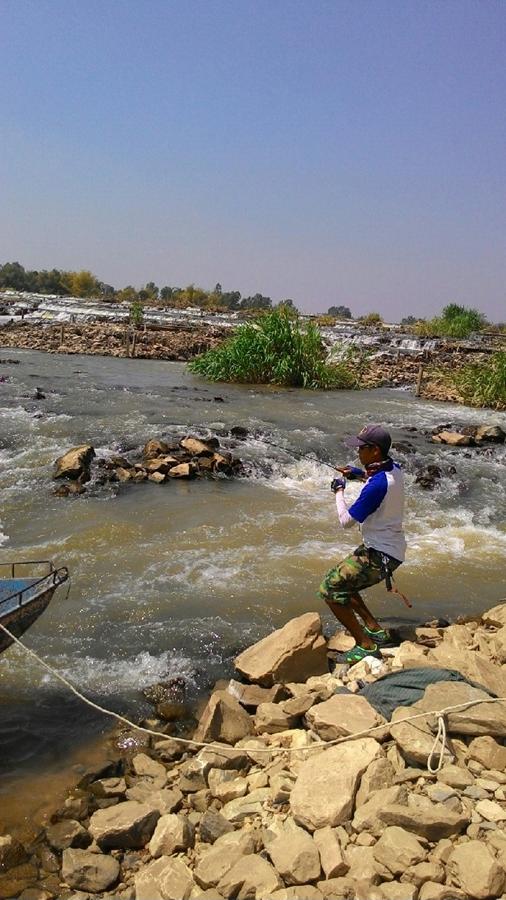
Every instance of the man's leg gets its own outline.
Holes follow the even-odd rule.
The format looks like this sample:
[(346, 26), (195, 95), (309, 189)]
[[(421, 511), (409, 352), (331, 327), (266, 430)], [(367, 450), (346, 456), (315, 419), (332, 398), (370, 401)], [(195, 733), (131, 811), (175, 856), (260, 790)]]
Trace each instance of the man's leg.
[(359, 593), (354, 593), (351, 598), (351, 606), (354, 611), (362, 620), (367, 628), (372, 631), (382, 631), (381, 626), (364, 603)]
[[(350, 600), (350, 604), (346, 605), (324, 598), (328, 606), (334, 615), (338, 620), (350, 633), (358, 645), (367, 649), (374, 649), (376, 646), (374, 642), (364, 631), (358, 620), (352, 607), (353, 600)], [(367, 627), (369, 627), (368, 623), (366, 622)]]

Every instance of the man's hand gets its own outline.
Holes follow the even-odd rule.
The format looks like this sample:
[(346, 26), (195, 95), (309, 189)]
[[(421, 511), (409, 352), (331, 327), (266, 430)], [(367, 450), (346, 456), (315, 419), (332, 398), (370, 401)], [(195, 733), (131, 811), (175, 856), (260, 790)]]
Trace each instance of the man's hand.
[(361, 468), (349, 465), (342, 467), (336, 467), (336, 470), (342, 474), (346, 478), (350, 480), (362, 480), (366, 477), (364, 472)]
[(331, 489), (334, 494), (342, 490), (344, 491), (346, 484), (346, 480), (343, 478), (334, 478), (331, 483)]

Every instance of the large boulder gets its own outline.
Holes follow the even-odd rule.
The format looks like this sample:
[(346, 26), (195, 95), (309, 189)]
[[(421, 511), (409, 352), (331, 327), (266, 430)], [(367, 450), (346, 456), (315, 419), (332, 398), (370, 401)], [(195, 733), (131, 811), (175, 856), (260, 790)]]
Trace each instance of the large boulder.
[(467, 679), (483, 686), (498, 696), (506, 696), (506, 672), (489, 660), (482, 653), (449, 646), (444, 641), (441, 645), (429, 651), (427, 658), (429, 665), (458, 671)]
[(435, 841), (459, 834), (469, 825), (469, 816), (467, 812), (457, 812), (450, 809), (442, 803), (432, 803), (429, 799), (413, 793), (408, 799), (407, 805), (401, 805), (397, 803), (387, 804), (377, 814), (386, 825), (397, 825), (430, 841)]
[(125, 849), (129, 848), (138, 849), (144, 847), (151, 838), (160, 815), (159, 811), (148, 805), (133, 800), (129, 800), (111, 807), (97, 810), (91, 817), (88, 830), (101, 849)]
[(502, 894), (506, 886), (506, 874), (503, 868), (499, 865), (491, 851), (483, 841), (473, 840), (455, 847), (447, 863), (447, 870), (452, 883), (462, 889), (475, 900), (487, 900), (487, 898), (497, 898)]
[(506, 737), (506, 710), (503, 704), (486, 702), (480, 704), (480, 700), (487, 701), (491, 699), (489, 694), (463, 682), (431, 684), (425, 689), (424, 697), (415, 705), (422, 710), (436, 711), (449, 707), (473, 702), (472, 706), (446, 713), (446, 720), (447, 729), (451, 734), (484, 735), (500, 737)]
[(453, 446), (465, 447), (471, 445), (473, 442), (473, 438), (469, 435), (456, 432), (451, 432), (447, 430), (444, 430), (432, 436), (432, 442), (437, 443), (441, 443)]
[[(425, 766), (434, 745), (434, 736), (429, 723), (431, 717), (408, 720), (421, 712), (418, 702), (409, 707), (399, 707), (395, 709), (391, 719), (390, 732), (399, 750), (408, 763)], [(444, 762), (448, 763), (453, 761), (453, 756), (445, 745)]]
[(294, 820), (310, 831), (327, 826), (336, 826), (348, 820), (352, 816), (355, 795), (360, 777), (374, 759), (382, 755), (382, 751), (378, 742), (371, 738), (362, 738), (342, 744), (312, 755), (301, 764), (298, 777), (290, 796), (290, 803)]
[(319, 614), (310, 612), (289, 621), (286, 625), (270, 634), (241, 653), (235, 660), (235, 668), (248, 680), (266, 687), (271, 687), (277, 682), (284, 683), (295, 681), (304, 681), (311, 676), (324, 674), (328, 671), (326, 642), (322, 634), (321, 620)]
[(234, 744), (239, 740), (254, 733), (253, 721), (249, 715), (238, 702), (226, 691), (215, 691), (211, 696), (203, 712), (194, 736), (195, 740), (202, 742), (222, 741), (228, 744)]
[[(336, 694), (327, 701), (314, 705), (306, 714), (306, 719), (310, 727), (325, 741), (329, 741), (371, 729), (387, 721), (373, 708), (365, 698), (352, 694)], [(380, 736), (378, 731), (376, 737)]]
[(90, 480), (90, 467), (92, 459), (96, 456), (95, 451), (91, 445), (80, 445), (69, 450), (55, 460), (53, 479), (66, 478), (83, 482)]

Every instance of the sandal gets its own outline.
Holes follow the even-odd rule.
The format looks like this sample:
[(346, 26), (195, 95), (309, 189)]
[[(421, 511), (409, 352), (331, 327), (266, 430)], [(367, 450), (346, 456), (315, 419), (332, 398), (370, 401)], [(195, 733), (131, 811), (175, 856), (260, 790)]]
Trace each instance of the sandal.
[(357, 644), (357, 645), (343, 655), (343, 662), (353, 665), (355, 663), (359, 662), (365, 658), (371, 656), (382, 660), (382, 656), (376, 643), (373, 648), (365, 648)]
[(379, 647), (398, 646), (399, 640), (389, 631), (385, 629), (373, 630), (364, 626), (364, 631)]

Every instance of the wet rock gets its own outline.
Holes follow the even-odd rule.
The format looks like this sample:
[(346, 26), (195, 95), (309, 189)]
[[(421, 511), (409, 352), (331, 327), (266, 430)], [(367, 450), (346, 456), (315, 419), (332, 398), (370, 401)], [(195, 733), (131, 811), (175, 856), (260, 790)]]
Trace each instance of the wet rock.
[(111, 777), (97, 780), (90, 785), (91, 792), (98, 798), (123, 797), (127, 789), (126, 783), (124, 777)]
[(475, 435), (475, 439), (477, 443), (491, 442), (492, 443), (504, 443), (506, 437), (506, 433), (500, 426), (494, 425), (482, 425), (477, 428)]
[(62, 878), (73, 888), (90, 892), (97, 894), (108, 889), (117, 881), (120, 870), (120, 866), (117, 860), (110, 856), (90, 852), (86, 850), (69, 848), (63, 851), (62, 868)]
[(204, 440), (206, 441), (194, 437), (183, 438), (180, 443), (181, 447), (188, 451), (192, 456), (213, 456), (219, 446), (219, 442), (217, 438), (211, 438)]
[(195, 476), (197, 470), (195, 465), (192, 463), (185, 462), (174, 466), (170, 468), (167, 474), (169, 478), (190, 478)]
[(183, 793), (176, 787), (172, 789), (166, 788), (158, 789), (154, 789), (153, 786), (144, 782), (141, 782), (126, 790), (126, 796), (128, 800), (134, 800), (144, 804), (157, 811), (162, 815), (175, 812), (180, 808), (183, 801)]
[(163, 441), (152, 439), (145, 444), (142, 453), (145, 460), (150, 460), (160, 456), (165, 456), (169, 454), (169, 445)]
[(301, 764), (298, 777), (290, 797), (290, 804), (294, 820), (310, 831), (327, 826), (333, 827), (349, 819), (352, 813), (356, 790), (360, 777), (373, 760), (382, 754), (380, 745), (371, 738), (363, 738), (336, 746), (312, 756)]
[(164, 765), (144, 753), (137, 753), (132, 760), (132, 767), (136, 775), (141, 776), (147, 776), (157, 781), (157, 787), (163, 787), (167, 778), (167, 771)]
[(313, 675), (319, 675), (328, 672), (326, 649), (326, 642), (323, 637), (320, 616), (316, 613), (308, 613), (291, 620), (282, 628), (275, 631), (244, 651), (236, 658), (234, 663), (237, 670), (250, 681), (270, 688), (275, 682), (282, 683), (304, 680)]
[(82, 483), (90, 480), (90, 467), (92, 459), (95, 457), (95, 449), (90, 445), (82, 445), (71, 449), (55, 460), (53, 479), (66, 478), (73, 480), (78, 480)]
[(87, 848), (91, 842), (91, 838), (88, 832), (77, 820), (67, 819), (50, 826), (46, 830), (46, 837), (49, 844), (54, 850), (61, 851), (68, 848)]
[(0, 873), (19, 865), (27, 861), (28, 855), (20, 842), (10, 834), (0, 835)]
[(247, 428), (240, 426), (233, 426), (230, 430), (230, 435), (238, 440), (243, 440), (247, 438), (249, 434), (249, 432)]
[(442, 471), (438, 465), (428, 465), (422, 469), (419, 470), (415, 478), (415, 483), (419, 485), (426, 490), (433, 490), (436, 484), (436, 482), (440, 480), (442, 476)]
[(254, 732), (253, 723), (249, 715), (231, 695), (225, 691), (216, 691), (211, 697), (200, 719), (198, 727), (194, 735), (194, 739), (201, 742), (218, 741), (233, 744)]
[(151, 838), (159, 817), (159, 812), (146, 804), (135, 801), (125, 801), (111, 808), (99, 810), (92, 815), (89, 826), (89, 831), (101, 849), (105, 850), (117, 848), (122, 849), (132, 848), (137, 849), (145, 846)]
[(37, 881), (37, 870), (35, 866), (30, 863), (26, 862), (8, 869), (5, 873), (0, 871), (0, 896), (1, 900), (12, 900), (19, 897), (23, 890), (33, 886)]

